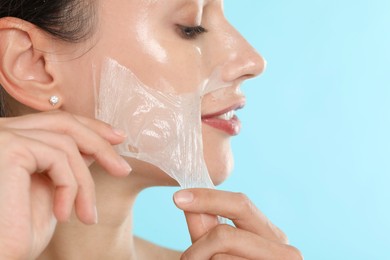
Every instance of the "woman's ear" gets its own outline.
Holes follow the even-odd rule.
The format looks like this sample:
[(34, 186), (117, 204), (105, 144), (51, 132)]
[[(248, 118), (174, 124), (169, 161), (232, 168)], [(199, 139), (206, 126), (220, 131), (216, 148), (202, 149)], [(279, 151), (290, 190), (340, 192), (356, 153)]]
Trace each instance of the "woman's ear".
[[(7, 17), (0, 19), (0, 83), (10, 96), (24, 105), (39, 111), (45, 111), (59, 108), (61, 105), (61, 90), (58, 85), (54, 71), (48, 62), (49, 58), (53, 58), (52, 52), (54, 52), (54, 39), (37, 27), (27, 22), (20, 19)], [(59, 102), (55, 104), (49, 101), (52, 96), (59, 97)]]

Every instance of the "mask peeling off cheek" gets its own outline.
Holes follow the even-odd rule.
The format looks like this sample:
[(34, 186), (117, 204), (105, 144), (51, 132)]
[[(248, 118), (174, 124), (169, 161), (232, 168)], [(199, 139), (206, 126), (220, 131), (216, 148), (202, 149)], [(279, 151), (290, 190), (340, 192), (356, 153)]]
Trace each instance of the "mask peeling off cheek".
[(225, 86), (218, 79), (219, 73), (214, 73), (206, 83), (198, 88), (201, 92), (181, 94), (162, 92), (143, 84), (132, 71), (112, 59), (106, 59), (102, 67), (100, 81), (97, 85), (96, 106), (95, 112), (96, 118), (106, 122), (117, 128), (125, 130), (127, 134), (126, 141), (116, 147), (119, 154), (144, 161), (158, 167), (175, 180), (184, 188), (202, 187), (207, 188), (213, 188), (214, 186), (209, 176), (203, 155), (203, 149), (201, 125), (201, 99), (203, 94)]

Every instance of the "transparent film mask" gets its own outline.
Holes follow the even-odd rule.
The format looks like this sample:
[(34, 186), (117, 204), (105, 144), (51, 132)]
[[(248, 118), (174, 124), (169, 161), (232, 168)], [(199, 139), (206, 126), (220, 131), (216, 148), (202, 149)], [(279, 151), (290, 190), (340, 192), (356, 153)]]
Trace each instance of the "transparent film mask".
[(133, 72), (112, 59), (107, 59), (103, 65), (101, 73), (100, 83), (97, 87), (96, 104), (96, 118), (108, 123), (116, 128), (124, 130), (127, 134), (127, 138), (123, 143), (116, 146), (118, 153), (123, 156), (141, 160), (156, 166), (178, 182), (182, 188), (214, 188), (207, 169), (203, 154), (202, 132), (201, 125), (201, 102), (202, 96), (212, 91), (229, 86), (220, 79), (220, 72), (216, 71), (194, 93), (178, 94), (159, 91), (147, 86), (138, 79)]

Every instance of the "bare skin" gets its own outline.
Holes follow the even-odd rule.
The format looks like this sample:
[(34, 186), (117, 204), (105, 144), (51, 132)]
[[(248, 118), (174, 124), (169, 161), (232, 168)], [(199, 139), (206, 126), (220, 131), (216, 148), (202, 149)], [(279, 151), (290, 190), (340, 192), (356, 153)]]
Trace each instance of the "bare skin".
[[(175, 204), (185, 212), (193, 245), (182, 254), (133, 237), (131, 233), (132, 219), (128, 211), (141, 187), (129, 189), (121, 199), (112, 192), (116, 190), (124, 192), (121, 188), (122, 180), (128, 174), (129, 168), (110, 146), (123, 140), (123, 136), (104, 123), (57, 112), (52, 112), (24, 117), (1, 120), (0, 141), (3, 147), (0, 165), (2, 170), (0, 202), (3, 212), (0, 221), (2, 227), (0, 244), (2, 254), (0, 259), (81, 259), (91, 257), (95, 259), (153, 259), (157, 256), (168, 259), (302, 259), (298, 250), (288, 245), (287, 237), (267, 219), (243, 194), (204, 189), (195, 189), (177, 192), (174, 197)], [(221, 225), (216, 221), (216, 214), (232, 220), (236, 227)], [(99, 174), (96, 166), (89, 168), (95, 172), (93, 181), (87, 167), (93, 161), (105, 168), (104, 173)], [(99, 224), (88, 226), (96, 222), (95, 207), (95, 191), (100, 219)], [(111, 197), (110, 206), (99, 204), (103, 197)], [(53, 126), (50, 121), (59, 119), (63, 124)], [(93, 147), (86, 145), (91, 142), (96, 143)], [(75, 214), (70, 213), (74, 206)], [(40, 130), (33, 129), (38, 125)]]
[[(132, 208), (138, 194), (147, 187), (178, 184), (159, 169), (136, 160), (124, 159), (117, 155), (112, 146), (123, 141), (126, 134), (94, 119), (94, 69), (99, 70), (103, 60), (107, 57), (113, 58), (132, 70), (145, 83), (156, 88), (161, 79), (179, 93), (190, 91), (208, 78), (216, 68), (222, 68), (222, 78), (231, 85), (222, 92), (205, 95), (202, 100), (202, 116), (229, 109), (244, 99), (239, 87), (245, 80), (259, 75), (264, 69), (264, 60), (224, 18), (221, 0), (199, 0), (145, 1), (114, 0), (108, 3), (101, 1), (98, 6), (98, 29), (92, 38), (77, 44), (57, 41), (33, 25), (15, 18), (0, 18), (0, 83), (9, 94), (8, 103), (18, 117), (0, 119), (0, 240), (0, 259), (241, 259), (303, 259), (298, 250), (288, 244), (286, 236), (265, 217), (244, 194), (216, 190), (196, 189), (178, 192), (174, 196), (174, 202), (178, 208), (184, 211), (193, 244), (184, 252), (176, 252), (137, 238), (133, 234)], [(233, 161), (230, 145), (230, 135), (205, 123), (202, 125), (205, 160), (214, 183), (221, 183), (231, 172)], [(217, 221), (217, 215), (232, 219), (234, 226), (220, 225)], [(54, 106), (47, 101), (51, 95), (58, 95), (61, 101)], [(202, 25), (208, 32), (192, 34), (190, 29)], [(218, 99), (213, 98), (212, 94), (218, 94)]]

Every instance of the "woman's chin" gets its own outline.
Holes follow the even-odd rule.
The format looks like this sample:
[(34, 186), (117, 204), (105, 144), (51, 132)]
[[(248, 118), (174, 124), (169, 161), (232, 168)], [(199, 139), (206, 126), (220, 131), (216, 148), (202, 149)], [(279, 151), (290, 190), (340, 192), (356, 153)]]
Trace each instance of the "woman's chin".
[(222, 155), (224, 156), (219, 156), (207, 157), (205, 158), (209, 173), (211, 179), (216, 186), (220, 184), (226, 180), (230, 175), (233, 171), (234, 163), (233, 157), (231, 152), (229, 149), (229, 153)]
[(203, 136), (203, 140), (204, 156), (209, 173), (214, 185), (218, 185), (225, 181), (230, 175), (233, 169), (234, 164), (234, 160), (231, 147), (231, 136), (228, 135), (205, 124), (203, 124), (202, 127)]

